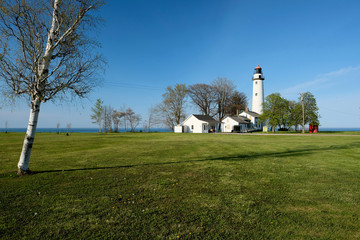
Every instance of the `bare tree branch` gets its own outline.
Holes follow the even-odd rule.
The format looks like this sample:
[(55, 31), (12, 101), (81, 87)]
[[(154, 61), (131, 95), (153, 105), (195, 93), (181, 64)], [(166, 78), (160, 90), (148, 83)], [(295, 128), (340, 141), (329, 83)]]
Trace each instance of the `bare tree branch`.
[(104, 4), (103, 0), (19, 0), (9, 0), (5, 2), (1, 1), (0, 14), (0, 85), (3, 93), (11, 99), (23, 96), (30, 100), (31, 109), (28, 128), (24, 142), (23, 149), (18, 166), (20, 172), (28, 172), (31, 149), (34, 139), (40, 107), (40, 103), (59, 98), (63, 99), (68, 96), (75, 97), (84, 97), (96, 86), (100, 83), (101, 78), (99, 74), (105, 63), (102, 57), (93, 53), (93, 47), (97, 47), (98, 43), (87, 35), (88, 27), (95, 27), (99, 20), (93, 12)]

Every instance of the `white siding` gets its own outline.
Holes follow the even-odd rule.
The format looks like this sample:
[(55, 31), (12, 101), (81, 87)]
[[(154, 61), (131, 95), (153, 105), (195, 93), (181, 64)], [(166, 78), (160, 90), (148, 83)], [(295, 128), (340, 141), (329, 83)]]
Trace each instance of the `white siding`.
[(183, 133), (183, 130), (184, 126), (180, 125), (174, 127), (174, 132), (177, 133)]
[(245, 112), (243, 112), (239, 114), (239, 116), (243, 116), (251, 120), (251, 123), (254, 125), (256, 125), (256, 117), (250, 115)]
[[(257, 79), (255, 80), (253, 80), (253, 87), (252, 104), (252, 108), (251, 110), (256, 113), (261, 114), (263, 113), (263, 107), (262, 105), (264, 101), (264, 91), (263, 80)], [(255, 79), (255, 75), (256, 75), (255, 73), (254, 77)]]
[(202, 131), (203, 126), (202, 125), (203, 121), (198, 120), (195, 116), (191, 115), (189, 118), (184, 121), (183, 125), (187, 127), (187, 132), (192, 133), (203, 133), (203, 129)]
[(239, 125), (238, 122), (237, 122), (229, 117), (225, 118), (222, 122), (222, 132), (232, 132), (232, 131), (234, 128), (234, 126)]
[[(211, 128), (211, 126), (207, 123), (209, 122), (202, 121), (196, 118), (195, 116), (191, 115), (183, 122), (184, 130), (184, 132), (191, 133), (208, 133)], [(216, 128), (216, 124), (214, 124), (215, 126), (215, 130)]]

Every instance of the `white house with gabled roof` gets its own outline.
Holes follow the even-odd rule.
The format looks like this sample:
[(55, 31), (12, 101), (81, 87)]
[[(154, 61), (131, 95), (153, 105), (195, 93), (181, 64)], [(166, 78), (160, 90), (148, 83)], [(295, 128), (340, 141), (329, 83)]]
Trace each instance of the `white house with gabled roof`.
[(247, 118), (242, 116), (227, 116), (223, 119), (221, 128), (222, 132), (245, 132), (251, 127), (251, 123), (250, 119)]
[(264, 83), (263, 83), (265, 79), (261, 68), (258, 64), (255, 69), (254, 74), (252, 79), (253, 83), (252, 108), (251, 112), (247, 107), (246, 110), (235, 116), (228, 116), (220, 123), (213, 118), (207, 115), (197, 115), (193, 114), (188, 117), (181, 125), (175, 126), (174, 132), (205, 133), (212, 132), (216, 132), (218, 124), (221, 124), (221, 132), (242, 132), (261, 131), (263, 126), (260, 124), (259, 117), (263, 112), (264, 94)]
[(182, 126), (176, 126), (175, 128), (175, 132), (196, 133), (203, 133), (216, 132), (218, 123), (215, 119), (210, 116), (206, 115), (198, 115), (192, 114), (180, 125)]
[(259, 118), (260, 114), (257, 113), (252, 111), (249, 111), (247, 107), (246, 110), (240, 113), (239, 116), (245, 117), (246, 118), (250, 120), (251, 124), (249, 126), (249, 130), (262, 130), (262, 126), (259, 122)]

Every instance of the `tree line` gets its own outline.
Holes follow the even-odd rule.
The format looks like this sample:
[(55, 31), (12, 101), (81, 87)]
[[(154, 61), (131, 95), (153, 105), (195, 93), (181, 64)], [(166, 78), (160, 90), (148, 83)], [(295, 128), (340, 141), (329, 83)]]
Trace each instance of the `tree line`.
[[(185, 84), (176, 84), (174, 87), (168, 86), (162, 96), (162, 101), (154, 107), (151, 107), (147, 119), (143, 121), (143, 127), (145, 132), (150, 132), (151, 127), (161, 124), (173, 129), (178, 124), (185, 120), (187, 104), (189, 101), (196, 107), (200, 114), (211, 116), (221, 122), (226, 115), (234, 115), (241, 110), (245, 110), (247, 103), (247, 96), (242, 92), (235, 90), (235, 84), (230, 80), (224, 77), (219, 77), (209, 84), (203, 83), (186, 86)], [(119, 111), (112, 108), (110, 105), (104, 106), (100, 98), (92, 109), (91, 120), (99, 126), (99, 132), (118, 132), (119, 126), (134, 132), (142, 120), (140, 115), (135, 114), (131, 108), (123, 108)]]
[(185, 119), (185, 111), (189, 100), (197, 109), (202, 114), (211, 116), (220, 122), (223, 120), (226, 115), (235, 115), (240, 110), (245, 110), (247, 103), (247, 96), (242, 92), (235, 90), (235, 84), (230, 80), (225, 77), (219, 77), (208, 84), (204, 83), (200, 83), (187, 86), (184, 84), (176, 84), (174, 87), (168, 86), (162, 96), (162, 102), (155, 107), (156, 116), (158, 116), (161, 122), (172, 129), (179, 124)]
[[(200, 114), (207, 115), (213, 117), (220, 122), (227, 116), (235, 116), (247, 108), (247, 98), (245, 94), (236, 90), (234, 82), (224, 77), (218, 77), (209, 84), (205, 83), (198, 83), (187, 86), (184, 84), (176, 84), (174, 87), (168, 86), (162, 96), (162, 101), (154, 107), (150, 108), (148, 118), (143, 123), (144, 132), (150, 132), (150, 128), (159, 124), (165, 125), (171, 129), (185, 120), (188, 103), (193, 104)], [(305, 92), (299, 97), (298, 101), (288, 100), (284, 98), (278, 93), (274, 93), (267, 96), (263, 104), (263, 114), (259, 116), (260, 123), (270, 126), (274, 132), (276, 127), (282, 130), (287, 130), (293, 127), (297, 130), (300, 125), (304, 129), (306, 124), (319, 125), (319, 120), (320, 116), (314, 95), (309, 92)], [(99, 124), (99, 132), (118, 132), (119, 126), (122, 126), (125, 130), (134, 131), (139, 125), (141, 120), (141, 116), (134, 113), (131, 108), (123, 109), (119, 111), (115, 110), (110, 106), (104, 106), (102, 101), (98, 99), (94, 108), (92, 108), (93, 114), (91, 117), (95, 123)], [(221, 126), (219, 125), (219, 131)]]
[(113, 132), (119, 132), (119, 128), (123, 128), (127, 131), (134, 132), (140, 123), (142, 119), (140, 115), (135, 113), (130, 107), (127, 108), (123, 107), (119, 110), (114, 109), (111, 105), (104, 105), (104, 103), (101, 99), (97, 99), (95, 106), (91, 108), (92, 112), (91, 118), (95, 124), (98, 124), (99, 128), (99, 132), (106, 132), (104, 133)]
[(306, 124), (316, 125), (320, 124), (319, 120), (320, 116), (315, 97), (311, 92), (307, 92), (301, 94), (297, 101), (288, 100), (282, 97), (281, 97), (280, 93), (274, 93), (267, 96), (263, 105), (263, 114), (260, 115), (260, 121), (265, 124), (271, 126), (273, 132), (277, 126), (281, 130), (287, 130), (292, 127), (297, 131), (299, 126), (303, 126), (302, 127), (303, 132)]
[[(236, 90), (233, 82), (225, 77), (219, 77), (209, 84), (195, 84), (188, 86), (184, 84), (176, 84), (174, 87), (168, 86), (162, 96), (162, 102), (155, 107), (156, 115), (162, 123), (172, 129), (179, 124), (185, 119), (185, 115), (186, 105), (189, 100), (197, 109), (201, 114), (211, 116), (220, 122), (227, 116), (234, 116), (239, 114), (243, 110), (247, 109), (247, 98), (245, 94)], [(304, 131), (306, 124), (316, 125), (320, 124), (319, 120), (320, 116), (315, 97), (311, 92), (301, 93), (298, 101), (288, 100), (284, 98), (278, 93), (274, 93), (267, 96), (263, 104), (263, 113), (259, 118), (261, 123), (271, 126), (273, 132), (276, 127), (282, 130), (287, 130), (293, 127), (297, 130), (300, 125)]]

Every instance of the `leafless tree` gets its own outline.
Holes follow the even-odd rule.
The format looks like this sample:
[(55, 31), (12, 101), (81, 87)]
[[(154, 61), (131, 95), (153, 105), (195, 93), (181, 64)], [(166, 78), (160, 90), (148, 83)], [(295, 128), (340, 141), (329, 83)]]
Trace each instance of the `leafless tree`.
[(186, 98), (188, 91), (185, 84), (175, 84), (177, 85), (173, 88), (169, 86), (166, 88), (166, 92), (162, 95), (163, 99), (162, 103), (161, 103), (156, 107), (165, 125), (172, 129), (177, 125), (181, 123), (181, 122), (185, 117), (185, 110)]
[(60, 123), (58, 123), (56, 124), (57, 130), (57, 134), (61, 133), (60, 132), (59, 130), (60, 126)]
[(144, 132), (151, 132), (151, 128), (152, 128), (160, 123), (160, 117), (158, 116), (158, 112), (155, 107), (150, 107), (148, 115), (147, 120), (144, 121)]
[(69, 136), (69, 134), (71, 127), (71, 123), (67, 123), (66, 127), (67, 131), (67, 134), (65, 135)]
[[(217, 107), (217, 119), (220, 123), (226, 115), (226, 110), (229, 105), (231, 101), (231, 97), (234, 91), (235, 87), (234, 83), (226, 78), (218, 77), (218, 78), (214, 80), (211, 84), (214, 89)], [(220, 129), (220, 124), (219, 125), (219, 131)]]
[(230, 100), (228, 106), (226, 106), (226, 114), (233, 115), (234, 115), (238, 114), (240, 110), (245, 110), (247, 105), (247, 98), (245, 94), (236, 90), (234, 90), (231, 95), (230, 98)]
[(103, 4), (103, 0), (79, 0), (75, 1), (65, 0), (9, 0), (1, 1), (2, 5), (0, 9), (0, 83), (9, 99), (24, 96), (29, 101), (30, 109), (29, 122), (18, 166), (18, 174), (25, 174), (30, 172), (29, 167), (30, 157), (35, 135), (41, 103), (57, 99), (63, 99), (70, 96), (84, 97), (97, 85), (99, 80), (98, 71), (103, 65), (102, 57), (93, 53), (93, 48), (97, 46), (97, 42), (90, 38), (87, 34), (87, 30), (96, 26), (99, 18), (94, 14)]
[(216, 114), (216, 97), (215, 92), (213, 86), (206, 84), (193, 84), (195, 85), (190, 85), (188, 88), (188, 93), (193, 103), (198, 107), (202, 114), (206, 115), (213, 116)]
[(105, 106), (104, 105), (103, 112), (103, 125), (104, 131), (105, 133), (110, 132), (112, 132), (112, 121), (113, 117), (112, 116), (113, 112), (113, 108), (109, 105)]
[(113, 111), (112, 117), (114, 128), (114, 132), (118, 132), (119, 131), (119, 127), (121, 120), (121, 119), (125, 117), (125, 113), (120, 111), (114, 110)]
[(128, 121), (130, 126), (130, 130), (131, 132), (135, 132), (136, 127), (139, 125), (141, 120), (141, 116), (137, 114), (130, 108), (128, 108), (125, 113), (125, 117), (127, 121)]
[(150, 129), (148, 125), (148, 120), (144, 120), (143, 122), (143, 126), (144, 132), (150, 132)]
[(122, 120), (120, 120), (119, 125), (121, 127), (123, 127), (125, 132), (127, 132), (127, 127), (128, 127), (126, 115), (126, 111), (128, 108), (124, 103), (120, 108), (120, 112), (121, 112), (125, 115), (122, 118)]

